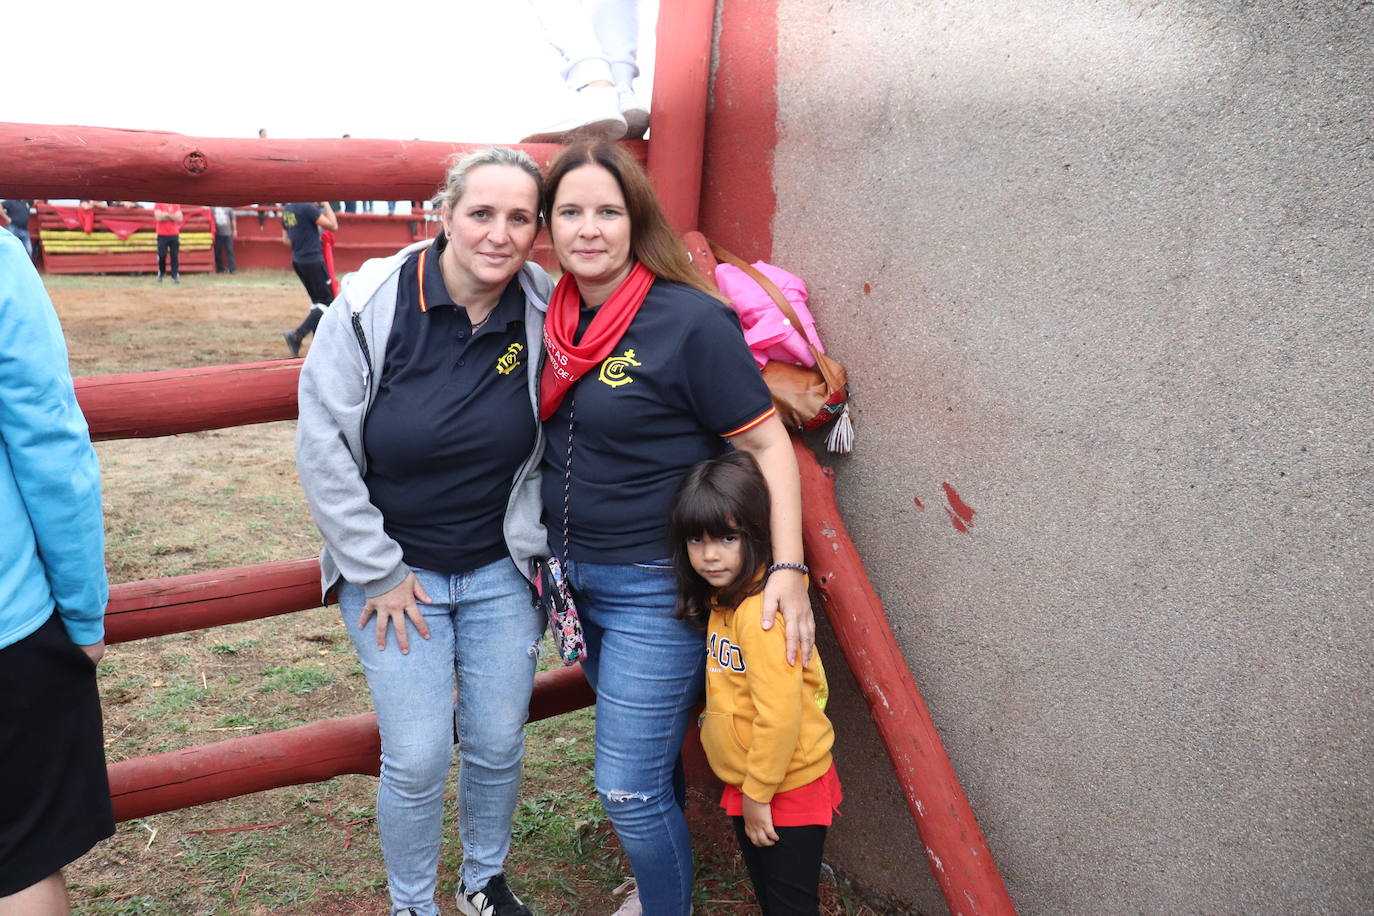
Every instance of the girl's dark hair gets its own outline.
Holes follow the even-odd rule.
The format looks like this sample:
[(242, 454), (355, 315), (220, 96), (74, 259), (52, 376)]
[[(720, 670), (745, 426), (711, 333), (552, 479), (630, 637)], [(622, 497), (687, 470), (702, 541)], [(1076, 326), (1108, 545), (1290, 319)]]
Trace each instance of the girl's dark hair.
[(691, 567), (686, 540), (704, 534), (719, 538), (733, 534), (739, 536), (741, 547), (740, 577), (715, 593), (716, 603), (732, 607), (763, 588), (763, 581), (758, 574), (771, 563), (770, 500), (767, 484), (754, 458), (746, 452), (732, 451), (719, 457), (698, 463), (688, 472), (677, 489), (669, 524), (669, 536), (679, 589), (674, 615), (704, 631), (711, 611), (713, 588)]

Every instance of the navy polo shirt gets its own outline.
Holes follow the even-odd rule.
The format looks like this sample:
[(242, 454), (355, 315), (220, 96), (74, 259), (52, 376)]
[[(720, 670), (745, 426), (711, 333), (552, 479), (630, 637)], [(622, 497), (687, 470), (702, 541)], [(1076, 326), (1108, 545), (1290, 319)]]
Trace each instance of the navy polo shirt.
[(13, 228), (20, 230), (27, 230), (30, 219), (30, 209), (31, 201), (6, 199), (0, 202)]
[[(570, 558), (586, 562), (619, 563), (643, 562), (669, 556), (666, 531), (672, 500), (680, 480), (693, 465), (727, 450), (723, 437), (749, 430), (773, 411), (771, 397), (744, 339), (737, 313), (718, 301), (686, 285), (657, 278), (627, 332), (605, 360), (576, 383), (547, 424), (542, 483), (546, 523), (555, 552), (562, 550), (564, 487), (570, 415), (575, 407), (570, 483)], [(578, 335), (589, 325), (594, 310), (584, 308)]]
[(293, 263), (324, 263), (324, 258), (320, 231), (315, 221), (323, 214), (323, 209), (313, 203), (302, 202), (289, 204), (283, 209), (282, 222), (291, 244)]
[(410, 256), (399, 273), (396, 310), (376, 398), (364, 425), (364, 446), (369, 467), (364, 477), (372, 501), (382, 514), (385, 532), (401, 546), (406, 564), (447, 574), (465, 573), (508, 555), (503, 533), (504, 516), (515, 473), (533, 451), (537, 426), (528, 391), (527, 364), (529, 357), (524, 328), (525, 297), (516, 278), (511, 280), (486, 322), (474, 335), (466, 309), (451, 301), (438, 266), (446, 241), (441, 234), (434, 244)]

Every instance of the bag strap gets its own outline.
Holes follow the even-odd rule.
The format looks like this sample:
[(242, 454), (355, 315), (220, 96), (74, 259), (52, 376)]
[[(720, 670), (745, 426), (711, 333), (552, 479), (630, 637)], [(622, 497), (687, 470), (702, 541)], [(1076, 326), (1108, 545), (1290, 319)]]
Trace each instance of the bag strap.
[(771, 298), (790, 323), (794, 331), (802, 336), (814, 358), (816, 367), (824, 379), (829, 390), (833, 391), (841, 387), (829, 370), (823, 356), (805, 333), (805, 329), (797, 314), (780, 290), (769, 278), (754, 267), (714, 242), (708, 242), (712, 252), (718, 260), (732, 265), (740, 269), (760, 286)]

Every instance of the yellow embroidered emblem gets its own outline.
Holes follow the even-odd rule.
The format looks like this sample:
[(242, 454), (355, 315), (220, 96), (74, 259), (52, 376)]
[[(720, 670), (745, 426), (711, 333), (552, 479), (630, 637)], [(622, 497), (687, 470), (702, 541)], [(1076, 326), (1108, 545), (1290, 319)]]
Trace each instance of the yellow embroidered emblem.
[(635, 359), (635, 350), (627, 349), (623, 355), (608, 357), (601, 365), (598, 377), (600, 381), (610, 387), (616, 388), (632, 382), (633, 378), (626, 374), (627, 368), (631, 366), (637, 367), (642, 364)]
[(525, 348), (523, 344), (517, 342), (511, 344), (505, 352), (496, 361), (496, 370), (499, 374), (506, 375), (515, 370), (520, 364), (520, 355)]

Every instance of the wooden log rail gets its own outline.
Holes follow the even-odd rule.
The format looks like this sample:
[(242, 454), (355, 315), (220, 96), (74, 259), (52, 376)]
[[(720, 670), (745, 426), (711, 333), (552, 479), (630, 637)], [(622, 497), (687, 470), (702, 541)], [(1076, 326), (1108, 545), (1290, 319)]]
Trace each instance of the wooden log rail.
[(242, 622), (316, 608), (321, 605), (319, 562), (314, 558), (248, 566), (192, 575), (135, 581), (111, 586), (105, 619), (105, 642), (112, 644)]
[[(312, 783), (347, 774), (378, 775), (381, 745), (374, 714), (363, 714), (345, 718), (320, 721), (290, 729), (229, 740), (111, 764), (108, 769), (116, 819), (124, 821), (275, 788)], [(528, 715), (532, 722), (592, 705), (595, 698), (578, 665), (540, 673), (536, 678)]]
[[(162, 200), (190, 204), (230, 205), (305, 200), (429, 199), (440, 185), (451, 158), (490, 145), (416, 140), (205, 138), (166, 132), (0, 122), (0, 197), (27, 199), (64, 198)], [(542, 168), (562, 149), (560, 144), (521, 144)], [(641, 162), (648, 158), (647, 141), (624, 141)]]
[(847, 662), (865, 698), (924, 845), (929, 866), (953, 914), (1014, 916), (1016, 911), (941, 740), (892, 631), (885, 612), (842, 521), (834, 496), (833, 471), (822, 467), (801, 439), (794, 438), (803, 495), (803, 544), (814, 587)]
[(296, 418), (297, 414), (297, 387), (302, 359), (285, 359), (264, 362), (152, 372), (82, 377), (74, 380), (77, 400), (87, 420), (93, 440), (154, 437)]

